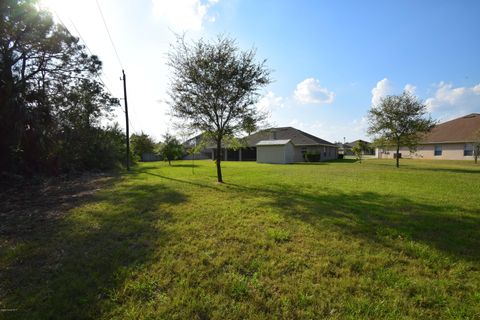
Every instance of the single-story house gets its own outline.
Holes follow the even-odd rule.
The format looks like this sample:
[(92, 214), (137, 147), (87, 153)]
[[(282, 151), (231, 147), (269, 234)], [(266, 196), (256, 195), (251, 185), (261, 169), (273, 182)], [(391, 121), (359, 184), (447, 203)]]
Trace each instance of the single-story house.
[(374, 155), (375, 151), (370, 142), (359, 139), (354, 141), (346, 143), (336, 143), (336, 144), (339, 148), (339, 154), (348, 155), (354, 155), (354, 153), (352, 150), (353, 147), (357, 145), (357, 143), (361, 142), (365, 144), (366, 148), (366, 150), (362, 151), (363, 156), (364, 155)]
[(204, 140), (206, 135), (200, 134), (189, 139), (182, 143), (183, 148), (185, 153), (183, 160), (190, 160), (195, 159), (200, 160), (207, 159), (211, 159), (211, 150), (205, 146)]
[[(292, 127), (279, 127), (259, 131), (242, 139), (245, 146), (236, 150), (227, 148), (222, 149), (222, 159), (229, 161), (251, 161), (275, 163), (308, 162), (324, 161), (338, 159), (338, 147), (332, 143)], [(212, 159), (215, 159), (215, 152), (216, 148), (211, 148), (212, 155)]]
[[(412, 152), (406, 147), (401, 147), (399, 156), (403, 158), (438, 159), (447, 160), (473, 160), (474, 147), (474, 143), (480, 139), (480, 113), (473, 113), (450, 121), (448, 121), (437, 125), (428, 133), (424, 137), (418, 146), (416, 151)], [(396, 153), (395, 149), (391, 147), (389, 148), (376, 148), (376, 158), (394, 158)]]

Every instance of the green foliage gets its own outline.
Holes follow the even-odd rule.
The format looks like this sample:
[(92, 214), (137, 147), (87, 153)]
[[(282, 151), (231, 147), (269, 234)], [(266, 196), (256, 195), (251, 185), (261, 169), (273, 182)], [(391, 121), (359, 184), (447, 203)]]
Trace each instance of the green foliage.
[(167, 133), (164, 137), (164, 142), (163, 140), (161, 151), (160, 149), (160, 154), (166, 162), (167, 160), (170, 166), (171, 165), (171, 161), (181, 159), (184, 153), (183, 148), (181, 144), (176, 138), (171, 135)]
[(156, 144), (154, 140), (148, 135), (142, 132), (139, 134), (132, 134), (130, 138), (131, 147), (132, 149), (132, 153), (137, 157), (141, 159), (143, 154), (146, 153), (155, 153)]
[(307, 151), (304, 155), (305, 161), (310, 162), (316, 162), (320, 161), (320, 153), (317, 151)]
[[(78, 197), (45, 198), (45, 188), (38, 194), (30, 194), (16, 205), (31, 201), (36, 210), (44, 210), (40, 203), (49, 205), (52, 214), (43, 215), (41, 225), (34, 210), (15, 210), (14, 221), (3, 220), (0, 238), (0, 272), (2, 279), (0, 306), (18, 310), (3, 316), (18, 319), (360, 319), (477, 319), (480, 305), (480, 193), (471, 191), (480, 189), (479, 166), (465, 161), (405, 160), (400, 170), (388, 165), (389, 160), (364, 160), (361, 170), (348, 160), (306, 165), (272, 165), (230, 161), (224, 169), (232, 180), (227, 184), (212, 184), (216, 168), (210, 160), (196, 162), (196, 175), (191, 174), (189, 160), (170, 167), (162, 162), (140, 164), (89, 198), (78, 203)], [(56, 215), (55, 198), (62, 209), (70, 199), (77, 199), (68, 214)]]
[[(380, 105), (374, 106), (369, 110), (368, 117), (369, 124), (368, 133), (387, 144), (396, 146), (398, 155), (401, 146), (409, 147), (413, 152), (424, 134), (431, 130), (436, 123), (430, 118), (426, 118), (427, 108), (425, 104), (416, 97), (405, 91), (402, 95), (395, 96), (395, 95), (388, 96), (382, 99)], [(399, 158), (397, 155), (396, 160), (396, 166), (399, 167)]]
[(217, 40), (212, 42), (201, 39), (191, 44), (187, 43), (183, 37), (177, 38), (177, 43), (169, 54), (169, 65), (172, 71), (172, 80), (169, 91), (171, 100), (172, 114), (182, 121), (182, 125), (193, 131), (208, 133), (213, 139), (216, 145), (217, 159), (217, 180), (223, 183), (220, 154), (224, 137), (231, 137), (241, 132), (254, 130), (257, 123), (265, 119), (266, 115), (258, 111), (255, 105), (260, 95), (259, 90), (271, 82), (269, 75), (270, 71), (265, 67), (265, 61), (259, 63), (255, 61), (255, 50), (242, 51), (237, 45), (235, 41), (227, 37), (219, 36)]
[(364, 153), (368, 151), (369, 149), (368, 145), (363, 141), (361, 140), (359, 140), (353, 148), (352, 146), (352, 151), (360, 162), (361, 164)]
[(11, 173), (34, 174), (40, 173), (53, 174), (71, 170), (98, 169), (105, 168), (106, 163), (99, 161), (107, 146), (112, 146), (113, 150), (107, 150), (107, 155), (115, 151), (114, 144), (96, 140), (112, 133), (111, 128), (103, 129), (100, 124), (100, 119), (109, 118), (113, 108), (119, 105), (119, 101), (105, 92), (102, 84), (95, 80), (101, 71), (101, 61), (95, 56), (88, 55), (83, 45), (62, 26), (55, 24), (50, 13), (39, 8), (35, 1), (23, 0), (18, 1), (7, 0), (0, 2), (0, 134), (0, 166), (3, 170)]

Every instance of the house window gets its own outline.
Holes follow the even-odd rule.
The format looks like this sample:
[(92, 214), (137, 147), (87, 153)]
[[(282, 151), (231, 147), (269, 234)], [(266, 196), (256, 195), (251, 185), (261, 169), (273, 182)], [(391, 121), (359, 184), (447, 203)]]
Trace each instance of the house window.
[(471, 144), (465, 144), (464, 147), (464, 156), (473, 156), (473, 145)]
[(441, 156), (442, 154), (442, 146), (440, 145), (435, 145), (434, 154), (434, 156)]

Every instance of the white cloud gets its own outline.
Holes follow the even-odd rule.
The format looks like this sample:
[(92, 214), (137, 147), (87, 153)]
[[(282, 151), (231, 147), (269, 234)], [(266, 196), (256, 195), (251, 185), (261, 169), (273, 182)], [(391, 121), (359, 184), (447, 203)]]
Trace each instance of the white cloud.
[(371, 94), (372, 92), (372, 99), (371, 101), (373, 106), (374, 106), (378, 105), (381, 101), (382, 98), (392, 93), (392, 86), (390, 81), (386, 78), (383, 79), (377, 82), (376, 86), (372, 89)]
[(411, 84), (406, 84), (404, 88), (404, 92), (405, 91), (413, 95), (415, 95), (417, 87)]
[(327, 88), (321, 87), (320, 83), (318, 79), (311, 78), (307, 78), (298, 84), (294, 92), (295, 99), (302, 104), (329, 104), (333, 102), (335, 97), (335, 93), (328, 90)]
[(203, 24), (205, 21), (214, 22), (216, 17), (212, 16), (208, 16), (208, 12), (211, 7), (216, 4), (220, 0), (210, 0), (206, 1), (198, 0), (152, 0), (153, 6), (153, 12), (155, 16), (165, 21), (170, 27), (176, 31), (185, 31), (190, 30), (197, 31), (202, 29)]
[(425, 102), (430, 112), (438, 112), (451, 115), (459, 115), (474, 112), (478, 112), (480, 109), (480, 83), (472, 87), (455, 87), (451, 84), (440, 82), (436, 87), (435, 93), (432, 97), (428, 98)]
[(284, 106), (284, 98), (280, 96), (274, 95), (276, 94), (271, 91), (268, 92), (268, 93), (259, 100), (257, 104), (258, 108), (262, 111), (271, 111), (278, 108), (283, 108)]

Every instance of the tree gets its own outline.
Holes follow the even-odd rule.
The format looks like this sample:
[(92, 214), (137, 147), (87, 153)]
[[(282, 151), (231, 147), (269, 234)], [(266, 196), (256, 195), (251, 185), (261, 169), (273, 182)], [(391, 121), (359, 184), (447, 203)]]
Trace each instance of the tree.
[(478, 162), (478, 158), (480, 157), (480, 130), (478, 130), (475, 135), (474, 138), (475, 139), (473, 143), (473, 153), (475, 164), (479, 163)]
[(130, 140), (132, 148), (132, 151), (134, 155), (143, 160), (142, 155), (145, 153), (154, 153), (155, 148), (156, 144), (154, 140), (148, 135), (142, 132), (139, 134), (132, 134)]
[(103, 166), (103, 163), (95, 162), (107, 144), (98, 145), (95, 140), (111, 133), (111, 128), (102, 128), (99, 120), (111, 114), (112, 108), (118, 105), (118, 101), (105, 92), (102, 84), (95, 80), (101, 71), (102, 64), (97, 56), (87, 54), (84, 46), (79, 43), (79, 39), (72, 36), (65, 27), (54, 23), (50, 12), (39, 9), (36, 0), (2, 0), (0, 6), (0, 169), (5, 171), (25, 174), (46, 173), (53, 171), (85, 168), (93, 164)]
[(259, 89), (270, 83), (270, 72), (265, 65), (266, 61), (259, 62), (255, 61), (256, 50), (252, 49), (247, 51), (240, 50), (235, 41), (221, 35), (214, 41), (210, 42), (202, 39), (188, 45), (183, 37), (178, 37), (177, 41), (169, 55), (169, 65), (173, 72), (169, 91), (172, 114), (183, 121), (184, 126), (196, 131), (207, 133), (212, 137), (216, 145), (216, 158), (217, 178), (218, 182), (223, 182), (221, 167), (221, 151), (224, 138), (233, 136), (245, 130), (250, 131), (258, 121), (265, 119), (266, 115), (258, 111), (255, 106), (260, 96)]
[(436, 123), (430, 118), (426, 118), (427, 108), (424, 103), (414, 96), (407, 92), (400, 95), (393, 95), (383, 98), (378, 106), (374, 106), (369, 110), (368, 119), (369, 123), (368, 134), (375, 136), (388, 145), (392, 145), (396, 147), (396, 167), (399, 167), (399, 151), (401, 146), (407, 146), (411, 151), (415, 150), (423, 134), (431, 130)]
[(171, 165), (171, 161), (174, 160), (179, 159), (182, 157), (183, 153), (183, 149), (181, 144), (176, 138), (171, 135), (167, 133), (168, 134), (164, 135), (164, 140), (160, 153), (164, 160), (168, 161), (169, 165)]
[(368, 145), (363, 141), (359, 140), (352, 148), (352, 152), (354, 153), (356, 157), (360, 162), (361, 164), (364, 153), (368, 151)]

